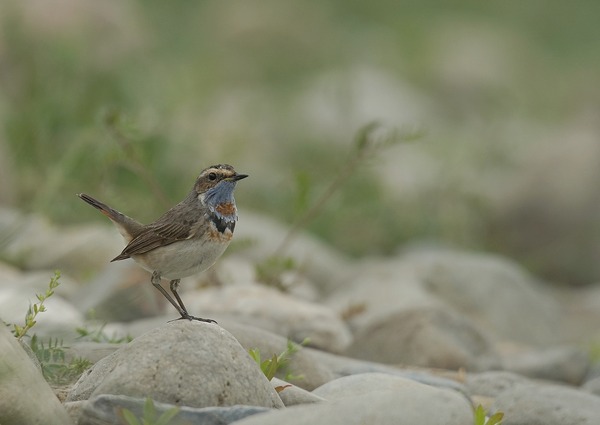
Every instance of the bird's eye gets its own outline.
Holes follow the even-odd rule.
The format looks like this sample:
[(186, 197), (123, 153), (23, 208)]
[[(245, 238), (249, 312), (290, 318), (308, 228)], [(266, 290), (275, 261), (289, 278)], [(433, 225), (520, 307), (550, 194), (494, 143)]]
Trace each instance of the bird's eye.
[(209, 180), (213, 181), (216, 180), (217, 176), (216, 173), (212, 172), (208, 175)]

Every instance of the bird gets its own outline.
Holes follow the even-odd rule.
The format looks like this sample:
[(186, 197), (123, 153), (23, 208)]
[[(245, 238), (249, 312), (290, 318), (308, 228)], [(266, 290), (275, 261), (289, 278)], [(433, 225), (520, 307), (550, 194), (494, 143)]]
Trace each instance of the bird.
[[(187, 197), (174, 206), (152, 223), (144, 225), (88, 195), (84, 193), (76, 194), (84, 201), (97, 209), (111, 220), (125, 241), (126, 247), (111, 262), (131, 258), (143, 268), (152, 273), (151, 282), (180, 314), (180, 319), (196, 320), (202, 322), (217, 323), (213, 320), (196, 317), (189, 314), (178, 292), (180, 279), (203, 271), (212, 266), (230, 244), (238, 217), (236, 204), (233, 194), (238, 181), (249, 176), (237, 173), (231, 165), (225, 164), (211, 165), (202, 170)], [(161, 278), (169, 279), (172, 297), (161, 284)]]

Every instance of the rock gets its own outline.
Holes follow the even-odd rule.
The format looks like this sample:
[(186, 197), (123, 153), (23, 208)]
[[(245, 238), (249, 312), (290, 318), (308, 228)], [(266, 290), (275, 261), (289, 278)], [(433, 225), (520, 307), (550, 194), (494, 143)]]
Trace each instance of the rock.
[(350, 356), (373, 361), (391, 364), (400, 364), (448, 369), (466, 368), (471, 371), (479, 371), (500, 367), (500, 361), (490, 341), (474, 324), (464, 317), (449, 310), (431, 307), (423, 307), (400, 311), (359, 330), (355, 336), (355, 341), (346, 352)]
[(442, 375), (439, 370), (419, 370), (414, 368), (406, 369), (374, 362), (365, 361), (315, 350), (307, 349), (319, 365), (326, 367), (332, 372), (335, 378), (353, 375), (373, 373), (381, 373), (406, 378), (424, 384), (444, 389), (451, 389), (462, 393), (467, 394), (466, 388), (460, 383), (458, 377), (454, 379), (446, 377), (449, 371), (444, 371)]
[(515, 373), (532, 378), (564, 382), (574, 385), (579, 385), (583, 382), (590, 367), (590, 362), (588, 354), (580, 348), (567, 346), (565, 347), (557, 347), (545, 349), (531, 349), (515, 353), (507, 354), (502, 354), (504, 368)]
[(565, 310), (564, 319), (564, 325), (565, 342), (573, 344), (578, 344), (582, 341), (596, 341), (600, 340), (600, 329), (597, 324), (600, 323), (600, 282), (580, 288), (571, 287), (555, 292), (559, 301)]
[[(48, 285), (55, 273), (51, 271), (41, 271), (23, 272), (6, 264), (0, 263), (0, 308), (3, 320), (9, 323), (21, 324), (30, 305), (38, 302), (36, 294), (45, 294), (48, 289)], [(48, 309), (37, 317), (36, 334), (43, 334), (48, 330), (55, 328), (67, 327), (72, 328), (83, 322), (82, 314), (69, 302), (65, 298), (76, 290), (77, 284), (67, 276), (61, 275), (59, 288), (55, 289), (55, 293), (44, 302)]]
[(511, 372), (501, 371), (485, 371), (487, 372), (475, 373), (467, 373), (465, 384), (468, 392), (473, 395), (495, 397), (505, 391), (513, 389), (515, 387), (533, 383), (532, 381), (522, 376)]
[(313, 393), (307, 391), (303, 389), (278, 378), (274, 377), (271, 381), (271, 383), (278, 392), (279, 396), (286, 407), (294, 405), (303, 404), (323, 402), (325, 401), (325, 399)]
[(22, 265), (25, 269), (59, 269), (69, 274), (82, 274), (89, 270), (99, 268), (123, 248), (123, 242), (117, 231), (107, 231), (108, 226), (77, 226), (57, 228), (46, 219), (37, 215), (24, 215), (16, 211), (0, 207), (0, 234), (7, 235), (7, 240), (2, 252), (3, 256), (11, 262)]
[[(60, 286), (54, 294), (44, 302), (46, 311), (39, 314), (36, 319), (35, 332), (38, 336), (46, 336), (61, 337), (64, 333), (73, 332), (76, 327), (83, 323), (83, 316), (75, 307), (59, 295)], [(14, 323), (22, 325), (24, 320), (25, 315), (30, 305), (38, 302), (35, 291), (31, 290), (27, 291), (23, 288), (16, 286), (0, 288), (0, 310), (3, 316), (2, 318), (8, 323)]]
[(81, 358), (88, 360), (93, 363), (95, 363), (113, 353), (124, 345), (123, 344), (100, 342), (89, 342), (83, 341), (73, 343), (64, 349), (65, 357), (65, 362), (69, 362), (74, 359)]
[[(306, 390), (310, 391), (327, 382), (334, 378), (334, 376), (328, 367), (320, 362), (318, 357), (314, 357), (319, 351), (308, 348), (301, 348), (289, 359), (289, 367), (277, 375), (283, 379), (287, 371), (294, 376), (300, 376), (300, 379), (289, 380), (295, 385)], [(274, 354), (278, 355), (287, 349), (287, 339), (264, 330), (252, 326), (244, 325), (231, 321), (223, 321), (223, 327), (233, 334), (245, 350), (256, 349), (260, 351), (262, 358), (266, 358), (270, 357)]]
[(63, 406), (66, 411), (74, 424), (78, 424), (79, 419), (82, 411), (84, 407), (87, 403), (87, 400), (82, 400), (78, 401), (68, 402), (63, 403)]
[(600, 397), (585, 392), (562, 386), (548, 385), (521, 385), (501, 393), (496, 398), (491, 409), (491, 413), (500, 412), (504, 413), (503, 425), (530, 425), (534, 424), (553, 425), (596, 425), (600, 416)]
[[(158, 417), (170, 409), (177, 408), (179, 413), (169, 421), (169, 425), (199, 424), (206, 425), (222, 425), (229, 424), (255, 414), (269, 411), (264, 407), (237, 405), (226, 407), (213, 407), (195, 408), (184, 406), (176, 406), (172, 404), (153, 402)], [(121, 395), (107, 395), (103, 394), (94, 397), (85, 403), (78, 425), (110, 425), (122, 423), (118, 413), (122, 408), (130, 411), (138, 418), (142, 418), (146, 399), (130, 397)]]
[[(0, 287), (17, 287), (28, 293), (34, 294), (37, 293), (45, 293), (48, 288), (48, 283), (54, 275), (54, 270), (28, 271), (24, 272), (10, 265), (0, 262)], [(59, 290), (57, 290), (63, 298), (70, 299), (71, 295), (79, 288), (79, 284), (65, 273), (61, 273)]]
[[(223, 257), (209, 270), (213, 272), (213, 282), (211, 282), (207, 279), (199, 286), (205, 286), (216, 281), (222, 285), (258, 283), (268, 285), (260, 280), (261, 276), (256, 270), (261, 267), (261, 263), (252, 262), (240, 255), (234, 253)], [(297, 299), (314, 302), (318, 302), (321, 298), (317, 289), (317, 285), (307, 277), (302, 269), (296, 270), (287, 270), (282, 272), (279, 276), (281, 287), (285, 294), (290, 295)], [(206, 277), (208, 273), (202, 274)]]
[(0, 325), (0, 422), (4, 425), (67, 425), (72, 423), (67, 413), (40, 372), (29, 358), (17, 340), (4, 325)]
[(230, 334), (218, 325), (194, 321), (181, 320), (166, 324), (139, 337), (97, 363), (79, 379), (69, 394), (67, 401), (87, 399), (102, 394), (125, 395), (135, 397), (149, 397), (156, 401), (193, 407), (228, 406), (239, 404), (262, 406), (270, 408), (284, 406), (277, 394), (261, 371), (245, 350)]
[(299, 343), (306, 338), (310, 339), (309, 345), (328, 351), (341, 352), (351, 343), (351, 335), (346, 325), (334, 311), (326, 306), (299, 300), (283, 293), (276, 289), (257, 284), (240, 284), (208, 289), (185, 294), (185, 301), (190, 311), (200, 311), (208, 316), (217, 313), (238, 317), (240, 322), (252, 324), (286, 337)]
[[(307, 347), (303, 347), (291, 357), (287, 368), (276, 375), (283, 379), (287, 372), (295, 376), (303, 377), (289, 382), (306, 390), (310, 391), (335, 377), (330, 368), (330, 364), (340, 364), (335, 359), (344, 357), (332, 355), (333, 360), (326, 364), (321, 361), (321, 354), (329, 354)], [(234, 336), (244, 348), (247, 351), (251, 349), (258, 349), (263, 359), (269, 357), (274, 354), (278, 355), (287, 349), (288, 340), (281, 336), (257, 327), (240, 323), (234, 319), (216, 317), (220, 325)], [(122, 332), (136, 337), (158, 326), (162, 326), (171, 316), (139, 320), (128, 324), (123, 324)]]
[(413, 387), (421, 391), (424, 384), (400, 376), (381, 373), (364, 373), (344, 377), (333, 380), (314, 390), (312, 393), (330, 401), (346, 398), (379, 391), (400, 392), (406, 392)]
[(460, 252), (441, 249), (415, 249), (406, 253), (400, 258), (414, 267), (426, 290), (435, 297), (476, 321), (478, 325), (492, 331), (501, 337), (530, 344), (549, 344), (561, 339), (559, 332), (561, 321), (561, 310), (548, 291), (536, 282), (521, 268), (513, 262), (501, 257), (488, 254)]
[(310, 279), (322, 285), (328, 285), (336, 280), (341, 270), (346, 270), (350, 265), (350, 261), (338, 252), (314, 237), (306, 233), (298, 233), (285, 252), (281, 253), (280, 246), (290, 229), (281, 223), (271, 218), (244, 210), (236, 226), (236, 235), (233, 241), (241, 241), (245, 240), (251, 242), (246, 248), (241, 247), (237, 250), (239, 254), (248, 257), (254, 262), (263, 261), (268, 257), (281, 254), (293, 258), (297, 264), (301, 264)]
[(368, 393), (338, 399), (333, 402), (294, 406), (280, 411), (261, 414), (236, 422), (235, 425), (313, 425), (317, 424), (340, 425), (361, 425), (365, 424), (392, 425), (400, 424), (405, 425), (460, 425), (471, 424), (473, 420), (472, 408), (469, 402), (460, 394), (450, 391), (438, 389), (407, 380), (403, 385), (399, 384), (393, 391), (377, 390)]
[(591, 393), (597, 396), (600, 396), (600, 376), (598, 376), (587, 381), (583, 384), (582, 389)]
[(106, 257), (107, 264), (100, 268), (99, 272), (74, 295), (73, 299), (83, 312), (94, 311), (94, 319), (108, 321), (127, 321), (154, 316), (173, 307), (168, 302), (150, 283), (151, 274), (144, 270), (132, 261), (121, 261), (109, 264), (110, 257)]
[[(360, 329), (399, 311), (419, 307), (437, 306), (444, 305), (427, 292), (414, 269), (410, 264), (393, 259), (394, 260), (365, 260), (348, 269), (335, 286), (337, 289), (325, 299), (325, 303), (348, 317), (349, 322), (354, 329)], [(357, 310), (355, 314), (347, 314), (353, 309)]]
[(509, 174), (500, 179), (500, 186), (490, 187), (484, 195), (494, 201), (488, 206), (494, 211), (492, 225), (488, 228), (490, 240), (494, 241), (495, 246), (517, 258), (524, 264), (536, 264), (537, 271), (553, 280), (579, 284), (586, 284), (600, 277), (600, 263), (598, 259), (600, 244), (596, 227), (600, 213), (600, 203), (596, 197), (600, 166), (600, 148), (596, 124), (584, 118), (574, 120), (570, 123), (534, 130), (534, 125), (518, 129), (519, 137), (526, 144), (514, 140), (520, 154), (509, 162), (513, 164)]

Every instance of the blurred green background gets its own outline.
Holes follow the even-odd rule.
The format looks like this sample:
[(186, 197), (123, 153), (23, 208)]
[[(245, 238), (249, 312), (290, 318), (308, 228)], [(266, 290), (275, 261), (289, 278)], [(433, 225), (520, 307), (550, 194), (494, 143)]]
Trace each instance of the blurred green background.
[(420, 129), (422, 138), (381, 150), (354, 172), (308, 229), (347, 254), (357, 256), (394, 254), (404, 244), (427, 241), (506, 254), (548, 281), (566, 284), (589, 284), (600, 278), (600, 3), (592, 1), (501, 1), (303, 1), (147, 1), (5, 0), (0, 6), (0, 197), (2, 205), (40, 213), (61, 224), (104, 219), (73, 195), (84, 191), (145, 222), (155, 219), (167, 206), (185, 196), (201, 168), (223, 161), (252, 176), (235, 192), (240, 210), (256, 210), (291, 224), (320, 195), (353, 153), (356, 130), (377, 119), (385, 128)]

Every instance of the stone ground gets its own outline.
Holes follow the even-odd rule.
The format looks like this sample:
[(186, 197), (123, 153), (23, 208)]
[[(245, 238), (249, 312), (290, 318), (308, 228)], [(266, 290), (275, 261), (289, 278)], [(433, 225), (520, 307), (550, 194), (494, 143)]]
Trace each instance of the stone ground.
[[(352, 260), (306, 235), (299, 236), (287, 253), (301, 266), (281, 274), (280, 288), (260, 283), (254, 265), (273, 252), (287, 229), (267, 218), (246, 213), (236, 229), (236, 240), (249, 242), (239, 244), (208, 273), (182, 281), (181, 294), (191, 314), (216, 319), (218, 324), (176, 320), (176, 313), (150, 284), (149, 275), (130, 262), (107, 263), (123, 247), (118, 234), (107, 226), (94, 225), (60, 229), (37, 217), (0, 209), (0, 234), (12, 234), (2, 251), (0, 267), (0, 318), (7, 323), (20, 323), (36, 293), (44, 293), (54, 268), (62, 270), (61, 285), (49, 300), (33, 331), (43, 342), (52, 337), (63, 341), (65, 362), (84, 357), (93, 364), (76, 382), (50, 386), (41, 375), (39, 365), (5, 327), (0, 327), (0, 424), (125, 424), (119, 417), (124, 408), (141, 417), (145, 398), (150, 397), (160, 413), (178, 405), (179, 411), (171, 423), (226, 424), (472, 424), (474, 406), (481, 404), (489, 413), (504, 412), (504, 424), (597, 424), (600, 413), (600, 366), (592, 358), (592, 344), (600, 342), (600, 286), (566, 291), (546, 286), (509, 259), (486, 254), (430, 247), (406, 248), (393, 257)], [(258, 348), (263, 360), (286, 350), (288, 340), (304, 344), (270, 382), (247, 353)], [(88, 329), (89, 336), (78, 339), (77, 327)]]

